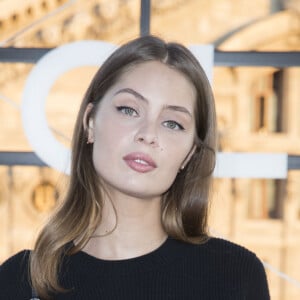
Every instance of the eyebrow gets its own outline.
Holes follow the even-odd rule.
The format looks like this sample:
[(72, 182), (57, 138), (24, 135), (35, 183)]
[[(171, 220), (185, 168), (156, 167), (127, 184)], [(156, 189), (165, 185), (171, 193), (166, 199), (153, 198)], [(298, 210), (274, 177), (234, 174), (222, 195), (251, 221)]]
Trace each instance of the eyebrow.
[(192, 116), (191, 112), (184, 107), (180, 106), (171, 105), (167, 105), (166, 104), (165, 109), (169, 109), (170, 110), (182, 112), (188, 114), (191, 118)]
[[(136, 91), (130, 88), (124, 88), (119, 90), (113, 95), (116, 95), (122, 93), (127, 93), (131, 94), (137, 98), (138, 99), (146, 102), (149, 103), (148, 99), (146, 98), (142, 95)], [(192, 113), (189, 110), (182, 106), (170, 105), (165, 105), (164, 108), (165, 109), (182, 112), (187, 114), (191, 117), (192, 117)]]
[(124, 88), (119, 90), (113, 95), (116, 95), (122, 93), (127, 93), (131, 94), (137, 98), (144, 101), (149, 102), (145, 97), (136, 91), (130, 88)]

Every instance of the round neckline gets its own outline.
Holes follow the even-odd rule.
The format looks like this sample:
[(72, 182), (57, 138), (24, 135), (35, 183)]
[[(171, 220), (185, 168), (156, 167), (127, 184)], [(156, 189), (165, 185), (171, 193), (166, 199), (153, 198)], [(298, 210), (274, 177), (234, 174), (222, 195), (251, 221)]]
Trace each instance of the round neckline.
[(72, 256), (82, 267), (84, 264), (87, 270), (100, 268), (102, 271), (109, 272), (117, 272), (121, 275), (129, 271), (150, 271), (154, 269), (162, 267), (167, 264), (168, 264), (176, 259), (186, 257), (185, 252), (189, 251), (190, 249), (194, 249), (194, 245), (187, 243), (168, 237), (159, 247), (148, 253), (135, 257), (126, 259), (114, 260), (101, 259), (85, 252), (81, 250)]
[(139, 255), (135, 257), (120, 259), (110, 259), (100, 258), (96, 256), (82, 250), (80, 252), (85, 255), (101, 263), (108, 264), (110, 264), (117, 263), (117, 264), (128, 261), (132, 261), (146, 258), (149, 255), (156, 255), (156, 252), (158, 252), (162, 251), (161, 247), (162, 249), (167, 244), (169, 237), (165, 238), (160, 245), (154, 249), (144, 254)]

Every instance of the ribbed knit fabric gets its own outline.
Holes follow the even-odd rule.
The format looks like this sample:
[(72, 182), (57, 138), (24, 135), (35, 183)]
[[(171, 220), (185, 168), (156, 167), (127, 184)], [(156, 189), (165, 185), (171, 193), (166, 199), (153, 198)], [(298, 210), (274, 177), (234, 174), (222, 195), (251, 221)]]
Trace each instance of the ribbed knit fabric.
[[(71, 289), (69, 293), (57, 295), (54, 299), (71, 299), (75, 300), (100, 299), (134, 299), (161, 300), (172, 299), (227, 300), (265, 300), (270, 299), (265, 272), (262, 264), (258, 258), (251, 252), (242, 247), (221, 239), (212, 238), (202, 245), (193, 245), (168, 238), (159, 248), (148, 254), (135, 258), (116, 261), (110, 261), (98, 259), (81, 251), (67, 258), (64, 262), (60, 279), (63, 286)], [(23, 251), (8, 259), (0, 268), (0, 299), (27, 300), (31, 299), (31, 290), (28, 280), (28, 259), (29, 251)]]

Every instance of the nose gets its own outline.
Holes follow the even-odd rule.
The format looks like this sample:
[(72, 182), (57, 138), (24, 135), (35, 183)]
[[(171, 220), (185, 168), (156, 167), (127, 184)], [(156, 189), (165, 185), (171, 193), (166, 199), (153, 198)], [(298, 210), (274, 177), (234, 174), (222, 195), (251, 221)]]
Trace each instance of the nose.
[(143, 124), (136, 133), (135, 137), (134, 138), (135, 142), (147, 144), (153, 147), (158, 147), (159, 145), (159, 143), (157, 133), (154, 124)]

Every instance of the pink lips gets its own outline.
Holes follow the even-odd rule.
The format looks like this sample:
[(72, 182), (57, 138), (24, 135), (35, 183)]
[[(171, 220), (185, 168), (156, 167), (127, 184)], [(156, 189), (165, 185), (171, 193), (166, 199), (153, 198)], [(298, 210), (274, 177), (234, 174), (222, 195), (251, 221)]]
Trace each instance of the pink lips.
[(135, 171), (142, 173), (150, 172), (151, 171), (157, 167), (157, 166), (153, 160), (149, 155), (139, 152), (133, 152), (135, 153), (131, 153), (123, 157), (124, 160), (129, 167)]

